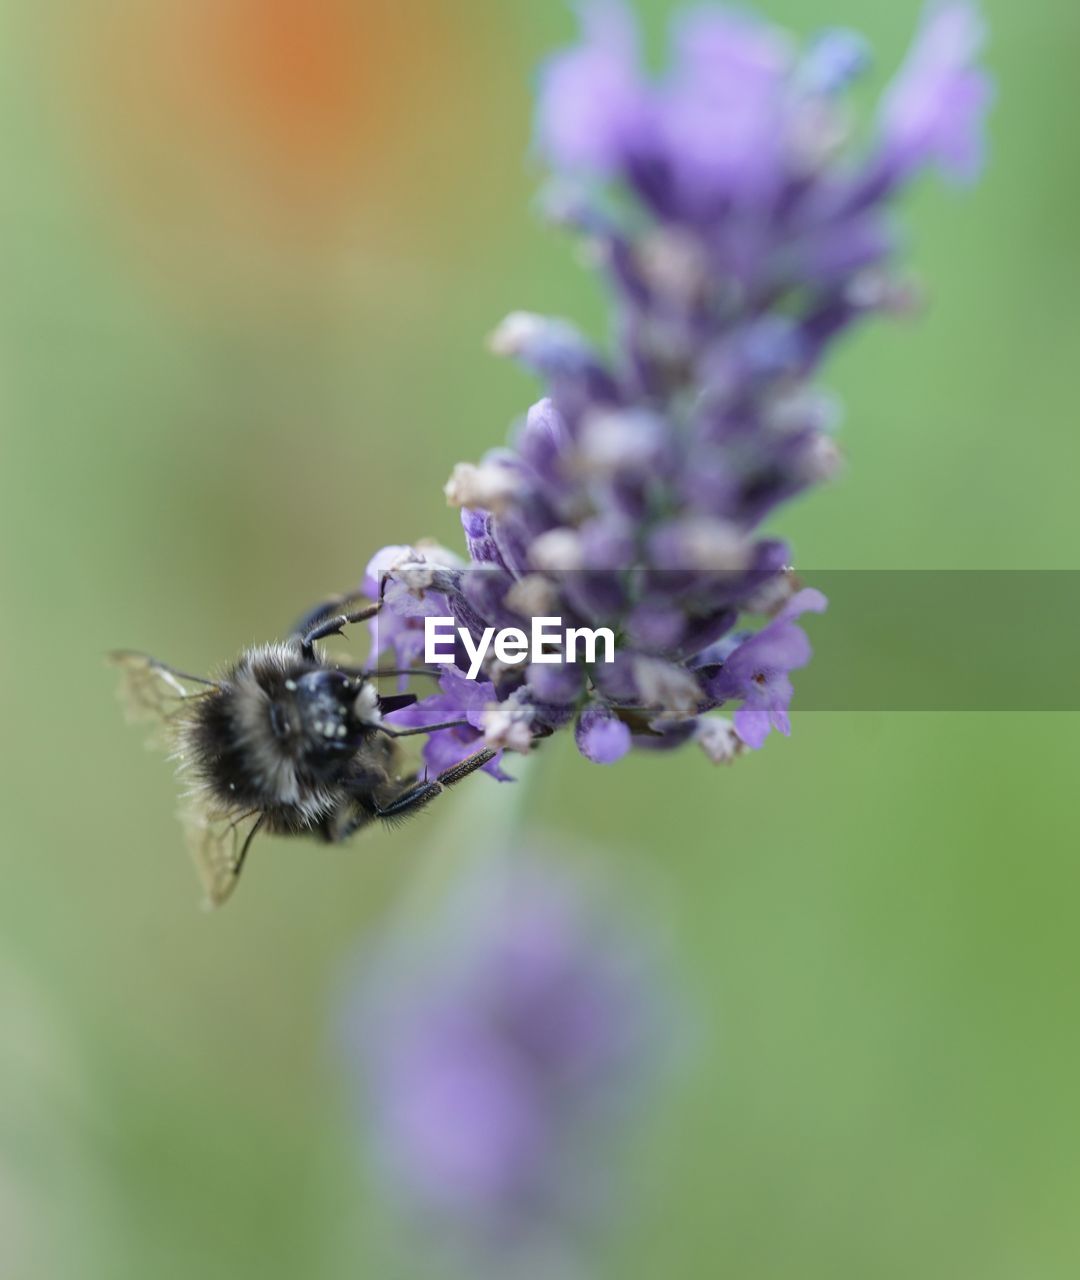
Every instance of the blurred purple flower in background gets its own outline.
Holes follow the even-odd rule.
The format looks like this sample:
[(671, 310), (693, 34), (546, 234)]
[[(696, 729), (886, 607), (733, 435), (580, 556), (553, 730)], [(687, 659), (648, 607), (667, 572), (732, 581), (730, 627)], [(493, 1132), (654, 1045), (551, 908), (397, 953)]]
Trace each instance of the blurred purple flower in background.
[(410, 1224), (432, 1226), (444, 1264), (452, 1257), (471, 1274), (531, 1275), (534, 1267), (568, 1261), (611, 1207), (612, 1175), (629, 1120), (657, 1082), (675, 1024), (649, 946), (600, 889), (539, 854), (514, 849), (513, 856), (485, 861), (474, 878), (464, 877), (435, 913), (393, 931), (363, 959), (346, 1011), (346, 1053), (377, 1180)]
[[(801, 49), (791, 35), (743, 12), (707, 7), (687, 12), (672, 27), (669, 71), (657, 80), (641, 71), (636, 24), (618, 0), (582, 5), (583, 41), (542, 69), (537, 110), (536, 147), (557, 177), (546, 204), (553, 217), (581, 235), (612, 296), (613, 341), (601, 351), (565, 321), (514, 313), (493, 334), (492, 347), (541, 378), (547, 392), (517, 427), (511, 446), (454, 469), (445, 493), (462, 511), (469, 562), (432, 547), (390, 548), (371, 563), (371, 589), (384, 588), (375, 641), (404, 665), (416, 660), (425, 612), (452, 616), (476, 638), (489, 626), (527, 628), (533, 617), (558, 616), (568, 626), (612, 629), (618, 660), (561, 669), (487, 662), (480, 694), (458, 675), (467, 665), (460, 647), (436, 697), (402, 715), (413, 725), (459, 715), (468, 725), (431, 735), (425, 755), (434, 770), (480, 746), (517, 750), (570, 723), (583, 756), (610, 764), (632, 747), (674, 747), (693, 739), (717, 762), (762, 745), (771, 729), (789, 733), (790, 671), (809, 660), (809, 643), (785, 606), (798, 589), (789, 546), (761, 532), (776, 510), (838, 469), (837, 408), (815, 379), (834, 343), (872, 315), (908, 311), (912, 294), (897, 273), (891, 206), (906, 183), (930, 166), (959, 181), (977, 172), (990, 84), (976, 62), (983, 36), (981, 18), (970, 0), (946, 0), (929, 8), (907, 61), (887, 89), (870, 139), (857, 139), (845, 93), (869, 61), (863, 41), (849, 32), (829, 30)], [(746, 619), (765, 621), (759, 639), (746, 639)], [(735, 704), (733, 721), (709, 714)]]

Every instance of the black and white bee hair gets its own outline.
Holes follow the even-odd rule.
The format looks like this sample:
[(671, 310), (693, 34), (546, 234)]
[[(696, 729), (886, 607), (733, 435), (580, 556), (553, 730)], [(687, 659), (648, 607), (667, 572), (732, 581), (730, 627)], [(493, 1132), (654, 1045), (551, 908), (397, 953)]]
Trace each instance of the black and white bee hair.
[(465, 723), (457, 721), (406, 729), (391, 728), (382, 717), (417, 701), (415, 693), (380, 694), (376, 681), (385, 676), (435, 675), (425, 670), (364, 670), (330, 661), (316, 643), (376, 614), (378, 605), (340, 613), (348, 598), (340, 598), (311, 612), (288, 640), (246, 649), (222, 675), (212, 680), (183, 674), (147, 654), (117, 650), (109, 658), (121, 668), (129, 718), (154, 722), (157, 740), (170, 751), (187, 786), (182, 813), (194, 858), (210, 907), (222, 904), (234, 889), (255, 835), (261, 831), (286, 836), (311, 835), (336, 844), (372, 822), (392, 823), (414, 813), (452, 785), (494, 759), (495, 751), (482, 749), (430, 780), (405, 767), (396, 739)]

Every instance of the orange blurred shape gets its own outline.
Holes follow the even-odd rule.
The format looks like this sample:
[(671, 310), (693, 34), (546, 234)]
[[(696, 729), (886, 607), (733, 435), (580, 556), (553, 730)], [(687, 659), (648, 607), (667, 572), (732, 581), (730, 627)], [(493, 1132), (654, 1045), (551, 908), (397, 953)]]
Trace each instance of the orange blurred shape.
[(51, 50), (63, 50), (58, 66), (82, 156), (105, 180), (99, 184), (114, 211), (134, 219), (139, 239), (162, 266), (209, 248), (211, 254), (281, 257), (281, 249), (324, 252), (355, 238), (359, 219), (391, 233), (402, 209), (417, 205), (432, 163), (446, 163), (483, 111), (482, 78), (468, 73), (475, 55), (464, 24), (443, 0), (105, 0), (84, 7), (72, 0), (49, 29)]
[(331, 183), (350, 167), (350, 159), (362, 143), (367, 148), (391, 141), (386, 123), (393, 124), (392, 102), (395, 77), (406, 77), (408, 25), (402, 4), (351, 4), (343, 0), (215, 0), (208, 4), (185, 6), (184, 16), (199, 73), (194, 84), (205, 91), (211, 115), (232, 126), (236, 140), (245, 141), (268, 163), (279, 166), (282, 175)]

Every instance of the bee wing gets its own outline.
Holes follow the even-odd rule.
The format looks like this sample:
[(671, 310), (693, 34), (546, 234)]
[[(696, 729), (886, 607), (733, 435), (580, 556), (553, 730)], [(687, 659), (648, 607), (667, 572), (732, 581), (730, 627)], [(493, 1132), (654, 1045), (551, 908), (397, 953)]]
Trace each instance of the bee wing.
[(150, 655), (134, 651), (114, 651), (108, 655), (109, 661), (120, 669), (122, 674), (120, 692), (127, 719), (131, 722), (151, 723), (155, 728), (148, 740), (156, 745), (171, 746), (175, 722), (184, 713), (185, 705), (214, 687), (213, 683), (177, 671)]
[(222, 905), (234, 891), (250, 844), (263, 822), (263, 815), (255, 811), (240, 815), (218, 814), (192, 806), (181, 813), (190, 852), (205, 894), (204, 905), (208, 910)]
[[(120, 691), (128, 720), (152, 724), (150, 742), (168, 749), (176, 749), (176, 729), (195, 701), (217, 687), (213, 682), (182, 673), (148, 654), (134, 651), (117, 651), (108, 655), (111, 663), (121, 668), (122, 678)], [(190, 795), (180, 815), (194, 864), (205, 893), (205, 906), (213, 909), (227, 900), (235, 888), (249, 845), (264, 819), (260, 812), (239, 813), (208, 808), (197, 793)]]

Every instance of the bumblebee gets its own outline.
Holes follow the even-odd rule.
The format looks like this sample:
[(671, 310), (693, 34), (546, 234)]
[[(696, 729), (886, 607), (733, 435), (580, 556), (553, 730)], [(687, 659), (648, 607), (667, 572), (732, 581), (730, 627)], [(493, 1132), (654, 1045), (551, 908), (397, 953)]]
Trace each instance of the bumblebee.
[(108, 656), (121, 670), (130, 718), (154, 721), (188, 785), (182, 815), (209, 906), (221, 905), (235, 888), (254, 837), (260, 832), (340, 843), (371, 822), (395, 823), (423, 808), (450, 786), (487, 764), (497, 753), (484, 748), (429, 780), (406, 767), (397, 739), (467, 724), (460, 719), (408, 729), (390, 727), (382, 717), (417, 702), (415, 693), (380, 694), (377, 681), (384, 677), (439, 674), (425, 669), (363, 670), (331, 661), (316, 644), (378, 614), (379, 604), (340, 613), (350, 598), (339, 597), (308, 614), (287, 640), (246, 649), (218, 679), (189, 676), (144, 653), (118, 650)]

